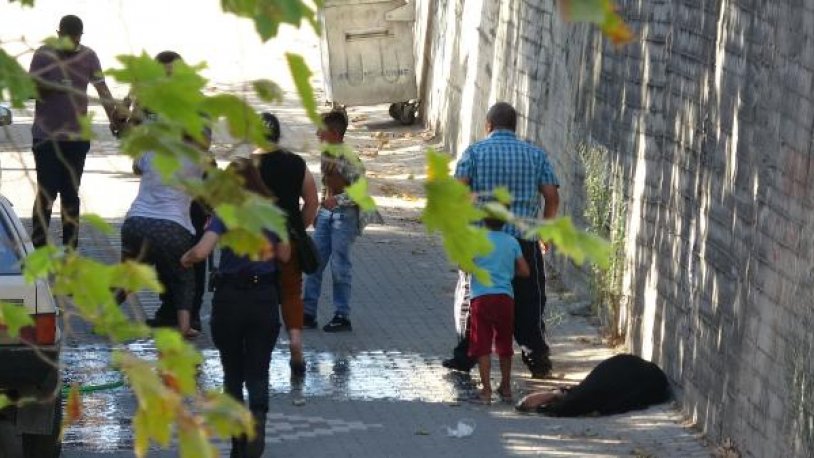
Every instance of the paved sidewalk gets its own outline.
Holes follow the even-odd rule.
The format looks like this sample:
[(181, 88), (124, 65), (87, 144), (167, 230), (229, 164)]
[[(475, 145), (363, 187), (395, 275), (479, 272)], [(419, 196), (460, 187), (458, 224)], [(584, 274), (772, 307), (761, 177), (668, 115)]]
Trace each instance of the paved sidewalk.
[[(371, 180), (371, 190), (385, 217), (386, 225), (372, 228), (357, 242), (354, 253), (353, 333), (334, 335), (315, 330), (305, 332), (306, 358), (310, 367), (302, 391), (307, 404), (295, 407), (289, 377), (287, 343), (283, 334), (273, 357), (271, 372), (272, 405), (267, 430), (268, 456), (434, 457), (439, 456), (614, 456), (665, 457), (710, 456), (699, 438), (670, 403), (643, 411), (603, 418), (560, 419), (518, 414), (509, 405), (477, 406), (465, 401), (478, 389), (476, 370), (470, 376), (446, 371), (440, 364), (455, 343), (451, 303), (457, 274), (445, 260), (439, 240), (426, 234), (418, 219), (422, 204), (423, 152), (433, 134), (418, 127), (403, 127), (389, 120), (386, 106), (350, 109), (349, 142), (360, 152)], [(257, 44), (245, 22), (217, 13), (217, 1), (197, 2), (204, 18), (171, 43), (145, 36), (131, 37), (122, 23), (140, 31), (152, 23), (149, 6), (110, 5), (110, 12), (81, 1), (77, 11), (87, 22), (87, 43), (96, 47), (107, 67), (122, 50), (147, 48), (151, 53), (167, 48), (177, 49), (193, 63), (207, 57), (211, 62), (209, 91), (242, 91), (245, 85), (237, 82), (271, 75), (288, 92), (282, 105), (270, 107), (249, 99), (257, 108), (273, 109), (283, 122), (283, 145), (303, 154), (313, 172), (319, 171), (314, 131), (292, 93), (281, 55), (293, 46), (311, 62), (319, 100), (318, 44), (313, 34), (286, 31), (288, 42)], [(587, 319), (568, 313), (582, 305), (570, 291), (549, 292), (549, 312), (559, 324), (550, 327), (555, 378), (533, 382), (517, 357), (514, 367), (514, 389), (516, 398), (536, 388), (575, 383), (600, 361), (612, 355)], [(64, 457), (132, 457), (132, 416), (136, 401), (125, 388), (84, 395), (84, 417), (65, 432)], [(118, 227), (135, 194), (139, 182), (130, 172), (130, 159), (118, 155), (116, 143), (104, 122), (93, 126), (99, 138), (93, 144), (82, 183), (83, 211), (97, 213)], [(33, 159), (30, 152), (30, 110), (15, 111), (15, 125), (0, 129), (0, 163), (3, 169), (1, 191), (15, 204), (20, 215), (28, 218), (33, 200)], [(79, 324), (72, 331), (63, 359), (67, 380), (87, 385), (115, 381), (120, 377), (107, 367), (111, 348)], [(107, 238), (83, 227), (81, 245), (84, 254), (112, 262), (118, 257), (118, 232)], [(207, 334), (197, 341), (206, 358), (200, 381), (204, 388), (219, 388), (222, 370)], [(33, 38), (50, 33), (62, 4), (36, 10), (37, 20), (21, 15), (18, 24), (40, 24)], [(475, 422), (474, 434), (462, 439), (449, 437), (445, 426), (454, 426), (463, 418)], [(140, 295), (135, 315), (151, 315), (158, 304), (155, 295)], [(234, 151), (228, 138), (217, 132), (214, 151), (224, 161)], [(211, 30), (235, 31), (219, 37), (218, 53), (200, 43), (200, 36), (211, 36)], [(151, 342), (134, 342), (126, 348), (146, 357), (156, 356)], [(319, 308), (321, 324), (331, 317), (330, 306), (324, 301)], [(107, 25), (126, 31), (113, 33), (110, 42), (100, 39)], [(177, 451), (153, 449), (150, 456), (177, 457)], [(325, 298), (330, 294), (330, 275), (326, 273)], [(52, 224), (54, 234), (59, 228), (58, 217)], [(96, 120), (105, 119), (98, 106)], [(120, 96), (127, 88), (113, 87)]]
[[(293, 406), (288, 365), (287, 341), (283, 335), (274, 354), (271, 372), (272, 411), (268, 425), (268, 456), (356, 456), (415, 457), (438, 456), (710, 456), (695, 431), (684, 426), (682, 417), (668, 404), (635, 413), (602, 418), (558, 419), (515, 413), (509, 405), (477, 406), (465, 401), (477, 390), (477, 378), (450, 372), (439, 366), (455, 342), (451, 306), (456, 273), (446, 261), (439, 240), (426, 234), (419, 222), (420, 189), (408, 175), (420, 176), (421, 131), (387, 127), (386, 115), (372, 110), (350, 112), (357, 121), (350, 133), (351, 142), (361, 150), (386, 135), (393, 144), (363, 156), (373, 175), (374, 193), (382, 208), (387, 225), (372, 227), (356, 244), (354, 254), (353, 333), (331, 335), (317, 330), (304, 332), (309, 367), (303, 391), (305, 406)], [(575, 383), (600, 361), (613, 354), (601, 343), (596, 330), (586, 319), (568, 313), (581, 305), (569, 291), (551, 292), (548, 310), (558, 324), (550, 328), (555, 377), (541, 382), (530, 380), (518, 357), (515, 362), (514, 389), (517, 398), (537, 387)], [(125, 388), (85, 395), (85, 417), (65, 432), (65, 457), (131, 456), (132, 440), (130, 420), (136, 402)], [(127, 172), (128, 161), (104, 147), (95, 149), (89, 160), (92, 178), (82, 184), (85, 196), (93, 189), (117, 189), (114, 198), (93, 195), (88, 206), (118, 226), (138, 184)], [(80, 326), (63, 357), (67, 379), (86, 385), (114, 381), (119, 376), (106, 368), (110, 348)], [(81, 248), (86, 254), (109, 261), (117, 259), (119, 236), (104, 237), (83, 227)], [(217, 355), (207, 335), (197, 341), (206, 357), (200, 383), (207, 388), (219, 388), (222, 379)], [(5, 168), (3, 182), (17, 182), (31, 161), (28, 152), (8, 151), (0, 156)], [(471, 419), (476, 425), (473, 436), (462, 439), (449, 437), (444, 426), (454, 426), (462, 419)], [(21, 214), (27, 214), (29, 193), (17, 185), (10, 190)], [(158, 303), (154, 295), (140, 295), (141, 314), (151, 315)], [(320, 323), (329, 318), (330, 274), (326, 276)], [(151, 342), (136, 342), (127, 347), (146, 357), (156, 356)], [(311, 126), (293, 124), (291, 135), (304, 138)], [(25, 144), (25, 133), (15, 129), (15, 144)], [(318, 170), (316, 154), (306, 154), (311, 169)], [(175, 456), (176, 452), (155, 450), (150, 456)], [(54, 234), (59, 228), (58, 219), (52, 226)], [(8, 167), (13, 159), (18, 166)]]

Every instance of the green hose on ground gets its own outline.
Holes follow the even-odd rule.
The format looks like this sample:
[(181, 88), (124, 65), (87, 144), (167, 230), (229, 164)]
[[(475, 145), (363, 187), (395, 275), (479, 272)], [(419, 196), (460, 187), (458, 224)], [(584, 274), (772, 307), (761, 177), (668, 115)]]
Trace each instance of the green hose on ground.
[[(79, 387), (79, 393), (88, 393), (108, 390), (118, 388), (123, 386), (124, 384), (123, 380), (118, 380), (118, 381), (107, 383), (95, 385), (83, 385)], [(66, 397), (72, 386), (67, 384), (62, 386), (62, 395)]]

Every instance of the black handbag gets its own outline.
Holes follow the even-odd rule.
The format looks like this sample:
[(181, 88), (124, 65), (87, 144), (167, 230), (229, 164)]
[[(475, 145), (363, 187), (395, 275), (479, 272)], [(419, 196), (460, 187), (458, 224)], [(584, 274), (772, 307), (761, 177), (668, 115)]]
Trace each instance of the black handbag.
[(294, 242), (296, 246), (296, 253), (298, 257), (300, 268), (303, 273), (310, 274), (316, 272), (319, 267), (320, 259), (318, 251), (314, 241), (307, 233), (298, 234), (296, 231), (292, 231), (291, 238)]

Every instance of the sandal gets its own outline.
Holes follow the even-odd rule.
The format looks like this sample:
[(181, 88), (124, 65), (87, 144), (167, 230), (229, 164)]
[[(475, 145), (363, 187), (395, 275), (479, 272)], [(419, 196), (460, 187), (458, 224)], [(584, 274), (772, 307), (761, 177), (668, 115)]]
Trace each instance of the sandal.
[(513, 400), (512, 392), (510, 387), (505, 387), (501, 386), (497, 388), (498, 395), (499, 395), (502, 402), (507, 403), (511, 403)]

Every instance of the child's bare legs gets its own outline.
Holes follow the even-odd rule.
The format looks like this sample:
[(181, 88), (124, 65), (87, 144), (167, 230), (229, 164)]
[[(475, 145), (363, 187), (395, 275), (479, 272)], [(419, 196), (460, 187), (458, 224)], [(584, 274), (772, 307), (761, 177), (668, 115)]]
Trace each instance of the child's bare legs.
[(512, 396), (511, 389), (511, 376), (512, 356), (500, 356), (499, 360), (501, 376), (501, 382), (498, 388), (498, 392), (503, 400), (511, 400)]
[(189, 310), (180, 310), (177, 312), (178, 322), (178, 328), (183, 337), (190, 338), (198, 337), (199, 333), (197, 330), (191, 328), (190, 320), (191, 314)]
[(478, 358), (478, 367), (481, 380), (483, 387), (479, 395), (481, 400), (485, 403), (491, 403), (491, 396), (492, 392), (490, 379), (491, 363), (490, 355), (486, 355)]

